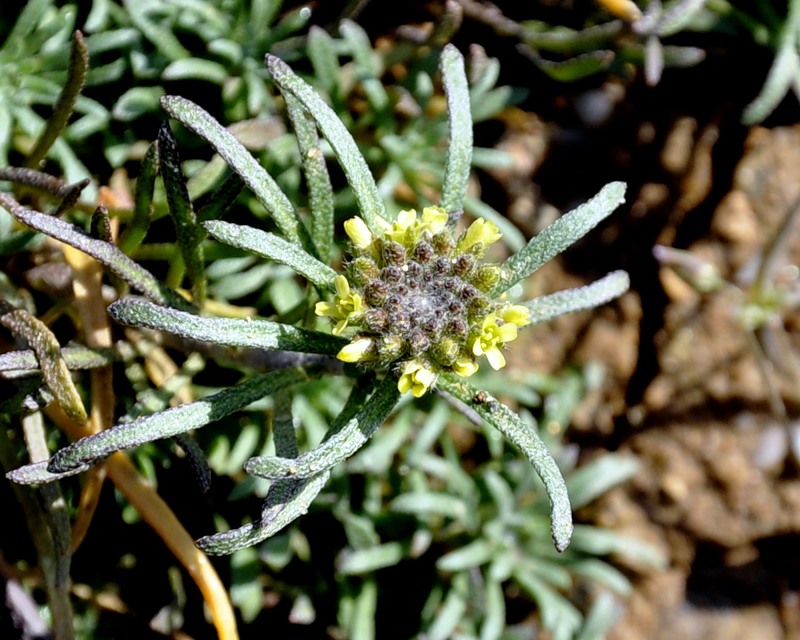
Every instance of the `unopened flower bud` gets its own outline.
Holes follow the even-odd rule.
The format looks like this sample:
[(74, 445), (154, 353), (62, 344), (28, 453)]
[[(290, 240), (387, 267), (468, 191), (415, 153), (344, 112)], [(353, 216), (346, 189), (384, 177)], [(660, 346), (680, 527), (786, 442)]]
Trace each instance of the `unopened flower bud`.
[(349, 276), (352, 283), (358, 286), (364, 286), (371, 280), (379, 276), (379, 268), (371, 258), (363, 257), (358, 257), (349, 263), (348, 268)]
[(368, 304), (372, 306), (380, 306), (385, 302), (389, 294), (389, 286), (382, 280), (378, 279), (374, 279), (365, 287), (364, 292), (365, 298)]

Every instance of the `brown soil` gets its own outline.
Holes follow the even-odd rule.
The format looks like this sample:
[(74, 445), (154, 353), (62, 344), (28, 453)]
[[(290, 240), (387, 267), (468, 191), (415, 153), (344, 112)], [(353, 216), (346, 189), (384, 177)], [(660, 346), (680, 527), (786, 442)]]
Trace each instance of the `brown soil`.
[[(596, 312), (565, 317), (533, 333), (524, 362), (555, 371), (566, 362), (596, 360), (606, 367), (606, 384), (583, 402), (569, 436), (585, 444), (584, 450), (614, 448), (637, 455), (642, 467), (632, 482), (608, 493), (585, 516), (603, 525), (651, 542), (669, 558), (666, 570), (628, 566), (636, 588), (611, 640), (669, 639), (800, 638), (800, 554), (800, 482), (798, 462), (788, 443), (797, 434), (800, 393), (797, 374), (798, 316), (778, 307), (751, 340), (743, 323), (755, 276), (769, 238), (779, 229), (800, 191), (800, 126), (773, 129), (755, 128), (749, 133), (729, 191), (715, 207), (706, 231), (685, 249), (714, 266), (729, 284), (719, 291), (700, 293), (672, 270), (663, 267), (657, 272), (664, 297), (661, 318), (648, 320), (641, 291), (633, 290), (619, 301)], [(680, 235), (681, 225), (710, 190), (711, 169), (701, 167), (717, 138), (697, 133), (697, 122), (687, 119), (675, 122), (663, 150), (662, 163), (680, 168), (682, 193), (672, 200), (674, 208), (655, 240), (670, 246)], [(798, 234), (783, 230), (787, 244), (778, 251), (771, 281), (797, 290)], [(635, 193), (629, 211), (648, 211), (663, 204), (666, 186), (647, 182)], [(536, 284), (550, 291), (582, 283), (566, 272), (562, 263), (547, 267)], [(643, 373), (642, 358), (652, 358), (649, 374)], [(660, 327), (646, 336), (643, 327)]]

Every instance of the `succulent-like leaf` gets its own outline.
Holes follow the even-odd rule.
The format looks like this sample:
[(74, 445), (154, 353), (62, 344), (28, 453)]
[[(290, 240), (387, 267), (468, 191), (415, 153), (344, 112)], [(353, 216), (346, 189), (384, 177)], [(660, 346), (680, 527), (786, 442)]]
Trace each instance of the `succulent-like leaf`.
[(89, 54), (83, 36), (80, 31), (76, 31), (73, 35), (67, 78), (57, 101), (54, 106), (52, 115), (48, 120), (45, 128), (26, 159), (26, 166), (31, 167), (37, 167), (55, 141), (65, 128), (72, 113), (81, 90), (85, 82), (89, 63)]
[(621, 182), (612, 182), (602, 188), (600, 192), (587, 202), (561, 217), (530, 240), (523, 250), (513, 255), (504, 266), (504, 274), (502, 279), (492, 292), (492, 296), (497, 296), (533, 273), (545, 263), (577, 241), (613, 212), (616, 207), (623, 202), (626, 186)]
[(449, 44), (444, 47), (440, 61), (440, 67), (447, 99), (450, 132), (450, 136), (440, 204), (449, 213), (462, 210), (471, 168), (473, 141), (470, 99), (463, 57), (453, 45)]
[(267, 539), (308, 511), (308, 507), (326, 484), (329, 477), (329, 472), (324, 472), (316, 477), (289, 484), (282, 485), (287, 490), (272, 493), (269, 502), (265, 502), (264, 508), (267, 512), (276, 514), (265, 527), (260, 523), (251, 523), (229, 531), (199, 538), (195, 542), (198, 547), (207, 553), (215, 555), (226, 555), (254, 545)]
[(296, 137), (309, 193), (309, 205), (311, 212), (311, 234), (319, 259), (326, 263), (331, 259), (334, 240), (334, 195), (324, 155), (320, 147), (320, 141), (315, 123), (302, 106), (290, 93), (285, 98), (287, 109)]
[(266, 61), (268, 69), (280, 90), (296, 97), (309, 113), (335, 152), (355, 196), (361, 215), (373, 233), (379, 234), (382, 229), (377, 219), (384, 216), (385, 207), (372, 174), (356, 144), (352, 136), (336, 114), (308, 84), (291, 71), (288, 65), (275, 56), (267, 55)]
[(164, 96), (161, 101), (162, 107), (174, 118), (186, 127), (208, 142), (244, 181), (264, 207), (269, 211), (285, 238), (302, 246), (308, 250), (312, 249), (310, 239), (291, 202), (275, 181), (238, 140), (206, 111), (194, 103), (179, 96)]
[(158, 148), (160, 173), (164, 183), (169, 209), (176, 232), (177, 243), (192, 286), (193, 301), (197, 306), (202, 306), (206, 296), (207, 283), (204, 266), (205, 264), (202, 244), (205, 234), (202, 228), (198, 225), (181, 167), (176, 141), (167, 123), (163, 123), (158, 134)]
[(109, 313), (116, 321), (126, 325), (166, 331), (184, 338), (233, 347), (244, 347), (335, 355), (347, 343), (346, 339), (320, 332), (271, 321), (199, 316), (172, 308), (157, 305), (142, 298), (127, 297), (110, 305)]
[[(309, 506), (325, 485), (330, 475), (330, 471), (325, 471), (312, 478), (289, 478), (275, 481), (265, 501), (260, 522), (248, 524), (233, 530), (200, 538), (195, 544), (208, 553), (220, 555), (233, 553), (238, 550), (258, 543), (273, 535), (299, 517), (307, 512)], [(285, 415), (288, 407), (283, 406), (287, 398), (282, 392), (276, 396), (276, 409), (279, 413), (275, 427), (276, 450), (278, 454), (290, 459), (296, 459), (296, 439), (290, 417)], [(331, 432), (336, 432), (349, 422), (364, 404), (372, 387), (368, 385), (356, 384), (353, 388), (346, 404), (331, 426)]]
[(81, 397), (71, 378), (69, 369), (62, 356), (58, 340), (46, 325), (25, 310), (16, 308), (4, 299), (0, 298), (0, 323), (13, 333), (27, 341), (38, 358), (43, 377), (55, 398), (67, 415), (77, 422), (82, 423), (88, 419)]
[(116, 275), (153, 301), (160, 304), (168, 304), (180, 308), (189, 308), (188, 304), (176, 293), (157, 279), (149, 272), (128, 257), (113, 245), (91, 237), (82, 232), (79, 228), (65, 221), (25, 207), (16, 202), (10, 195), (0, 192), (0, 205), (26, 225), (63, 242), (93, 257), (106, 266)]
[(261, 457), (251, 458), (245, 465), (245, 470), (252, 475), (269, 479), (294, 478), (310, 478), (330, 469), (348, 458), (365, 444), (378, 427), (384, 422), (396, 405), (399, 395), (397, 388), (397, 381), (388, 375), (377, 387), (375, 391), (358, 413), (341, 428), (332, 429), (325, 441), (315, 449), (295, 459), (288, 460), (280, 457)]
[[(69, 370), (77, 370), (97, 368), (111, 364), (123, 358), (117, 348), (90, 348), (79, 346), (67, 346), (60, 350), (61, 356)], [(0, 354), (0, 377), (19, 377), (26, 372), (34, 373), (39, 370), (39, 362), (33, 350), (16, 350)], [(14, 372), (13, 376), (7, 374)]]
[(172, 408), (160, 413), (140, 418), (84, 438), (57, 452), (48, 464), (48, 470), (54, 473), (62, 473), (77, 467), (96, 462), (113, 452), (134, 447), (144, 443), (169, 437), (201, 427), (220, 419), (233, 412), (243, 408), (260, 398), (307, 379), (309, 374), (299, 369), (288, 369), (258, 376), (206, 398)]
[(556, 549), (563, 552), (569, 544), (573, 528), (570, 503), (566, 485), (562, 475), (546, 446), (539, 437), (534, 428), (524, 423), (509, 409), (486, 392), (480, 392), (452, 374), (444, 374), (440, 376), (439, 386), (475, 411), (489, 424), (497, 429), (510, 442), (522, 451), (530, 461), (543, 483), (551, 503), (551, 531)]
[(589, 309), (602, 305), (622, 295), (629, 289), (630, 279), (627, 273), (623, 271), (615, 271), (588, 285), (559, 292), (539, 297), (523, 303), (530, 311), (530, 326), (548, 321), (563, 314)]
[(223, 243), (243, 249), (282, 264), (289, 266), (317, 286), (324, 289), (332, 289), (337, 272), (304, 251), (296, 245), (273, 234), (248, 226), (234, 224), (222, 221), (208, 221), (203, 225), (211, 236)]
[(149, 145), (140, 166), (139, 175), (137, 179), (135, 188), (133, 218), (127, 226), (119, 241), (120, 248), (124, 253), (129, 254), (139, 246), (146, 235), (150, 222), (153, 205), (153, 197), (155, 185), (155, 180), (159, 170), (158, 142)]

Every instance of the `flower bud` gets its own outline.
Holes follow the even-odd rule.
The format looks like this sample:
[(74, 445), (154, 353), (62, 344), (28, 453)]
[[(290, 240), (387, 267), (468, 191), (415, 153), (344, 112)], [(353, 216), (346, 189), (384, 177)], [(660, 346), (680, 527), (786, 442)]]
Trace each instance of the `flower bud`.
[(370, 306), (380, 306), (385, 302), (389, 294), (389, 286), (382, 280), (378, 279), (374, 279), (365, 287), (364, 291), (365, 299)]
[(379, 276), (379, 268), (371, 258), (363, 257), (358, 257), (349, 263), (348, 268), (349, 278), (353, 284), (360, 286), (364, 286), (371, 280)]
[(355, 217), (348, 220), (344, 223), (344, 228), (354, 247), (361, 249), (366, 249), (372, 244), (373, 236), (365, 222), (359, 217)]
[(453, 262), (453, 270), (454, 274), (462, 278), (467, 278), (471, 273), (475, 265), (475, 258), (470, 254), (459, 254)]
[(371, 353), (374, 347), (374, 341), (370, 338), (358, 338), (341, 349), (337, 355), (337, 358), (345, 362), (352, 363), (363, 361), (371, 358)]
[(470, 278), (470, 282), (476, 286), (480, 290), (485, 292), (490, 290), (500, 281), (501, 271), (499, 267), (495, 265), (486, 264), (477, 268)]
[(433, 259), (435, 254), (433, 246), (429, 242), (422, 240), (415, 247), (413, 253), (415, 259), (422, 264), (427, 264)]
[(383, 249), (385, 264), (398, 267), (404, 265), (406, 261), (406, 251), (403, 245), (397, 242), (387, 242)]

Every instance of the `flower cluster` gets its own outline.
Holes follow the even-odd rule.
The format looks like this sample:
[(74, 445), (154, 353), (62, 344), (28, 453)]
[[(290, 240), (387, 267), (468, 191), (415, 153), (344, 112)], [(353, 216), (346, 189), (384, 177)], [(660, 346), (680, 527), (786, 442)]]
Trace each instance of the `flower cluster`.
[(336, 276), (333, 301), (316, 303), (316, 314), (329, 317), (335, 324), (332, 332), (338, 335), (352, 327), (355, 331), (351, 342), (339, 351), (338, 358), (346, 362), (359, 363), (392, 370), (399, 376), (398, 389), (420, 398), (433, 384), (439, 372), (450, 371), (467, 378), (478, 370), (478, 357), (485, 356), (494, 370), (506, 366), (502, 348), (517, 337), (517, 328), (529, 323), (529, 313), (526, 307), (491, 300), (487, 294), (501, 278), (501, 270), (497, 265), (481, 263), (487, 248), (502, 236), (492, 222), (479, 218), (459, 237), (455, 237), (448, 223), (448, 215), (441, 207), (426, 207), (420, 217), (415, 210), (401, 211), (393, 224), (381, 220), (381, 235), (373, 234), (361, 218), (355, 217), (345, 222), (344, 227), (352, 245), (352, 259), (347, 263), (346, 275)]

